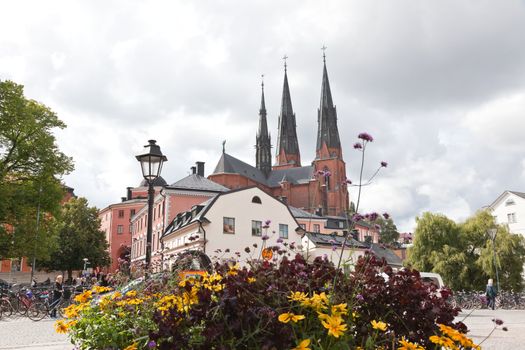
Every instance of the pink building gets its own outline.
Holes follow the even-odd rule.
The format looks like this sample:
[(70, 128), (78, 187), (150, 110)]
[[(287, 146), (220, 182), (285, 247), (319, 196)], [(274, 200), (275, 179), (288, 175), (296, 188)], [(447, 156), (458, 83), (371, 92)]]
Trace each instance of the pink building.
[[(204, 177), (204, 162), (197, 162), (195, 167), (191, 167), (192, 173), (186, 177), (170, 185), (164, 185), (155, 193), (153, 212), (152, 247), (152, 253), (151, 264), (154, 269), (161, 269), (163, 249), (160, 239), (162, 234), (169, 223), (180, 213), (190, 210), (192, 206), (199, 204), (205, 201), (219, 193), (227, 191), (227, 188), (212, 181)], [(132, 231), (131, 260), (132, 265), (136, 266), (145, 261), (147, 237), (147, 221), (148, 209), (146, 204), (131, 218)], [(147, 186), (143, 191), (147, 194)]]

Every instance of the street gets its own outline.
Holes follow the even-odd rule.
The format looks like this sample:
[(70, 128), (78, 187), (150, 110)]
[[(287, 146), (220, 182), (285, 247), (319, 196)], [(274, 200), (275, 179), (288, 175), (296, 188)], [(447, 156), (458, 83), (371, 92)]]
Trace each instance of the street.
[[(525, 340), (525, 310), (484, 310), (465, 311), (455, 320), (463, 320), (470, 330), (469, 335), (477, 345), (487, 337), (494, 327), (493, 318), (501, 319), (504, 323), (495, 330), (482, 344), (482, 349), (497, 350), (517, 349), (524, 348)], [(66, 335), (55, 333), (53, 325), (55, 321), (48, 318), (38, 322), (34, 322), (24, 317), (0, 319), (0, 350), (13, 349), (36, 350), (70, 350), (74, 347), (68, 340)], [(509, 331), (503, 331), (501, 327), (507, 327)]]
[[(501, 319), (504, 323), (495, 330), (481, 345), (482, 349), (496, 350), (525, 349), (525, 310), (500, 310), (478, 309), (475, 310), (465, 310), (465, 312), (460, 314), (456, 320), (463, 320), (470, 330), (468, 334), (471, 339), (477, 344), (483, 341), (490, 333), (494, 327), (493, 319)], [(507, 327), (509, 331), (503, 331), (501, 327)]]

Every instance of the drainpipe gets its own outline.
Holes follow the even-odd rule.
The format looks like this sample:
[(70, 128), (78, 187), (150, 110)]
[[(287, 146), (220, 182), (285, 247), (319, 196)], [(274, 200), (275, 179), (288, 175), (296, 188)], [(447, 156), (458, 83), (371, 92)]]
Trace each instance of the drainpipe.
[(200, 220), (198, 220), (199, 226), (199, 231), (200, 231), (202, 230), (204, 242), (203, 245), (203, 253), (207, 254), (206, 253), (206, 241), (207, 243), (206, 236), (206, 231), (203, 227), (202, 225), (202, 221)]

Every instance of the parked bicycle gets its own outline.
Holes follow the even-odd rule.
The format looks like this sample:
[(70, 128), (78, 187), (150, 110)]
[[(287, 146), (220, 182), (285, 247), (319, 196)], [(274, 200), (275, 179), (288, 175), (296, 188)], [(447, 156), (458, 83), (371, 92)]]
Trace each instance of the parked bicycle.
[(44, 299), (41, 301), (34, 302), (29, 308), (27, 312), (28, 318), (34, 321), (39, 321), (47, 316), (51, 316), (54, 312), (59, 318), (63, 316), (62, 310), (68, 306), (72, 303), (72, 290), (65, 288), (60, 298), (54, 301), (50, 301), (49, 297)]

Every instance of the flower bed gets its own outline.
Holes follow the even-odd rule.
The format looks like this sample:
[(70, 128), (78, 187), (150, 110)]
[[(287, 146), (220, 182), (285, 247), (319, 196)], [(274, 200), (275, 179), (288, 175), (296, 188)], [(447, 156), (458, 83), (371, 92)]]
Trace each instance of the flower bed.
[[(131, 291), (123, 295), (118, 292), (102, 294), (106, 290), (98, 288), (76, 297), (76, 303), (64, 310), (68, 319), (56, 322), (57, 331), (68, 332), (72, 341), (81, 349), (352, 349), (439, 349), (443, 347), (453, 349), (477, 348), (465, 335), (466, 325), (452, 322), (459, 311), (447, 303), (450, 295), (446, 290), (439, 293), (423, 284), (417, 271), (405, 270), (395, 273), (381, 261), (370, 255), (360, 258), (353, 273), (345, 276), (328, 261), (319, 258), (309, 264), (299, 253), (291, 260), (284, 256), (279, 264), (267, 262), (254, 264), (249, 268), (229, 263), (216, 264), (215, 272), (198, 279), (192, 278), (181, 280), (175, 275), (161, 282), (147, 285), (142, 291)], [(389, 275), (386, 282), (381, 273)]]

